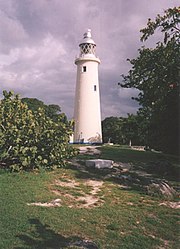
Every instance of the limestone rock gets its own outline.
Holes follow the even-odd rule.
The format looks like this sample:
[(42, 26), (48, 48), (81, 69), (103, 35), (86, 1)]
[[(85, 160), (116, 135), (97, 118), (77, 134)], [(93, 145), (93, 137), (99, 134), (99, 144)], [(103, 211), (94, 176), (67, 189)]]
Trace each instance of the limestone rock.
[(113, 162), (112, 160), (96, 159), (92, 159), (90, 160), (86, 160), (86, 166), (88, 167), (92, 167), (93, 169), (93, 167), (98, 169), (113, 168)]
[(76, 241), (72, 243), (70, 243), (70, 246), (74, 246), (84, 249), (98, 249), (97, 245), (93, 242), (86, 240), (79, 240), (77, 241)]
[(156, 196), (160, 196), (166, 199), (173, 199), (176, 195), (176, 191), (165, 182), (161, 182), (159, 183), (152, 183), (148, 186), (147, 187), (147, 191), (149, 195)]

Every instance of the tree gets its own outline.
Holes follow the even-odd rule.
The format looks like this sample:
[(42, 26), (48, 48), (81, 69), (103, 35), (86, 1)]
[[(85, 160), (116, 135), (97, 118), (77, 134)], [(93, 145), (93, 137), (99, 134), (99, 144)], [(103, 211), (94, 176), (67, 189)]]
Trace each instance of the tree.
[(138, 116), (136, 115), (130, 114), (129, 113), (127, 118), (123, 118), (122, 131), (123, 136), (124, 140), (124, 144), (129, 144), (131, 140), (131, 145), (140, 145), (144, 144), (143, 136), (140, 135), (139, 130), (139, 125), (140, 121)]
[[(58, 120), (58, 116), (62, 115), (62, 114), (59, 113), (61, 113), (61, 109), (59, 105), (52, 104), (48, 105), (44, 104), (44, 102), (39, 100), (35, 98), (21, 98), (22, 102), (27, 104), (28, 108), (33, 111), (33, 112), (38, 111), (39, 108), (43, 108), (45, 111), (46, 115), (55, 121), (57, 118)], [(64, 115), (64, 119), (66, 122), (67, 118), (65, 116), (65, 114), (63, 114)]]
[(139, 117), (141, 117), (142, 124), (145, 134), (145, 140), (147, 144), (154, 148), (170, 153), (178, 153), (179, 149), (178, 148), (179, 143), (178, 138), (178, 125), (179, 87), (179, 71), (180, 67), (179, 62), (179, 26), (178, 28), (180, 13), (178, 8), (175, 8), (166, 10), (164, 16), (158, 15), (155, 21), (148, 20), (147, 27), (141, 30), (143, 34), (140, 40), (144, 41), (154, 34), (155, 30), (159, 28), (164, 34), (164, 38), (162, 42), (158, 42), (155, 48), (153, 49), (142, 47), (139, 51), (138, 58), (129, 60), (132, 66), (132, 67), (127, 76), (123, 76), (123, 80), (122, 87), (131, 87), (139, 89), (140, 93), (136, 99), (139, 103), (141, 107), (138, 113)]
[(38, 111), (39, 108), (45, 108), (45, 103), (44, 105), (43, 101), (41, 101), (35, 98), (22, 98), (21, 101), (27, 105), (29, 109), (33, 111), (33, 112)]
[(6, 167), (18, 171), (24, 169), (31, 169), (43, 167), (45, 168), (60, 167), (64, 165), (67, 159), (76, 154), (75, 150), (68, 144), (70, 135), (72, 134), (72, 126), (70, 122), (62, 122), (62, 118), (65, 119), (59, 115), (56, 122), (46, 115), (44, 108), (40, 108), (36, 111), (33, 111), (28, 108), (27, 104), (22, 102), (19, 95), (15, 95), (11, 92), (3, 91), (4, 98), (0, 102), (0, 152), (1, 150), (0, 159), (0, 163)]
[(179, 26), (180, 20), (180, 7), (176, 7), (165, 10), (163, 17), (158, 14), (154, 22), (149, 17), (147, 25), (148, 26), (140, 30), (140, 32), (144, 34), (142, 35), (141, 40), (142, 41), (148, 40), (149, 36), (153, 35), (158, 28), (160, 28), (161, 32), (164, 34), (164, 41), (165, 45), (168, 41), (170, 41), (174, 40), (179, 41), (179, 34), (180, 30)]
[[(61, 108), (57, 105), (52, 104), (50, 105), (46, 105), (45, 107), (45, 111), (48, 117), (53, 118), (51, 119), (56, 120), (60, 114), (61, 110)], [(63, 114), (66, 122), (67, 119), (65, 117), (65, 115)], [(61, 115), (62, 117), (62, 112)]]
[(115, 117), (106, 117), (102, 122), (102, 126), (103, 142), (105, 143), (110, 142), (119, 144), (123, 144), (123, 139), (122, 130), (121, 132), (123, 122), (123, 118)]
[(139, 118), (135, 115), (131, 114), (128, 114), (128, 117), (108, 117), (103, 120), (102, 123), (103, 142), (107, 143), (108, 141), (112, 142), (116, 144), (124, 144), (129, 145), (130, 139), (133, 145), (138, 145), (143, 143), (143, 138), (140, 136), (138, 136), (139, 122)]

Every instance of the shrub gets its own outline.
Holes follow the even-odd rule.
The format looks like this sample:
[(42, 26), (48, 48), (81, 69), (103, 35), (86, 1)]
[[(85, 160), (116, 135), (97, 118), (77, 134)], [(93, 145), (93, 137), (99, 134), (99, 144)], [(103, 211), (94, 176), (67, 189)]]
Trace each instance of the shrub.
[(67, 121), (64, 123), (64, 116), (59, 115), (56, 121), (53, 120), (45, 114), (45, 110), (40, 108), (37, 111), (33, 112), (28, 108), (27, 104), (22, 102), (19, 96), (11, 92), (4, 91), (3, 94), (4, 98), (0, 102), (0, 159), (1, 165), (14, 171), (19, 171), (25, 169), (45, 168), (60, 167), (64, 165), (66, 160), (76, 154), (76, 151), (68, 144), (70, 135), (72, 134), (71, 123)]

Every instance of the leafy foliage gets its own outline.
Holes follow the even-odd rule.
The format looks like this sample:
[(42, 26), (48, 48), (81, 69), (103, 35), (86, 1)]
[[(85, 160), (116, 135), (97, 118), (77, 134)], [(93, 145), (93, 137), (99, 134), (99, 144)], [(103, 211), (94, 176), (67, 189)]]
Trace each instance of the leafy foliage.
[(141, 91), (136, 99), (141, 106), (138, 113), (141, 121), (142, 131), (144, 132), (146, 144), (154, 148), (162, 150), (165, 152), (174, 153), (178, 153), (178, 117), (179, 95), (179, 72), (180, 68), (179, 59), (179, 33), (180, 29), (178, 28), (179, 18), (180, 17), (179, 8), (165, 10), (165, 16), (158, 15), (154, 22), (149, 19), (148, 22), (147, 27), (141, 30), (143, 34), (141, 38), (142, 41), (148, 39), (149, 36), (153, 34), (157, 28), (161, 28), (161, 31), (164, 32), (164, 42), (158, 42), (156, 47), (153, 49), (142, 47), (139, 51), (138, 58), (129, 60), (132, 66), (132, 67), (127, 76), (123, 76), (123, 82), (122, 87), (132, 88), (136, 88)]
[(45, 108), (45, 104), (43, 103), (44, 102), (35, 98), (22, 98), (21, 101), (27, 105), (30, 110), (34, 111), (38, 111), (39, 108)]
[(180, 30), (179, 26), (180, 20), (180, 7), (173, 7), (175, 8), (170, 8), (166, 10), (164, 16), (161, 16), (158, 14), (154, 22), (149, 17), (147, 25), (148, 26), (140, 30), (140, 32), (144, 34), (142, 35), (141, 40), (142, 41), (144, 41), (148, 39), (149, 37), (150, 36), (154, 34), (155, 30), (157, 30), (157, 28), (160, 28), (161, 31), (164, 35), (164, 41), (165, 45), (169, 40), (178, 40), (179, 38), (179, 34)]
[(57, 120), (59, 115), (64, 115), (64, 118), (66, 122), (67, 120), (65, 116), (65, 114), (60, 114), (61, 110), (61, 109), (58, 105), (50, 104), (52, 105), (47, 105), (45, 104), (41, 101), (35, 98), (21, 98), (22, 102), (27, 104), (28, 108), (34, 112), (34, 111), (38, 111), (39, 108), (43, 108), (45, 110), (45, 114), (49, 117), (55, 121)]
[(140, 120), (138, 116), (136, 115), (130, 114), (129, 113), (127, 118), (123, 118), (123, 124), (122, 131), (124, 139), (124, 144), (128, 144), (131, 143), (131, 145), (144, 145), (144, 138), (142, 134), (140, 134), (140, 129), (141, 131), (139, 124), (140, 124)]
[(102, 122), (103, 140), (105, 143), (110, 142), (112, 142), (116, 144), (124, 144), (128, 145), (130, 141), (135, 145), (144, 144), (143, 137), (139, 136), (138, 137), (139, 123), (139, 119), (140, 118), (135, 115), (130, 114), (129, 113), (127, 118), (123, 117), (109, 117), (105, 118)]
[(123, 122), (122, 118), (114, 117), (107, 117), (102, 121), (102, 125), (103, 141), (104, 143), (111, 142), (119, 144), (121, 144), (123, 143), (122, 130), (122, 122)]
[(74, 155), (75, 153), (74, 149), (68, 145), (70, 135), (72, 134), (71, 123), (67, 121), (64, 123), (64, 115), (59, 115), (56, 122), (47, 116), (44, 109), (40, 108), (35, 111), (30, 110), (27, 105), (28, 104), (23, 103), (18, 95), (14, 95), (13, 92), (9, 92), (3, 91), (4, 98), (0, 103), (0, 152), (1, 150), (0, 159), (1, 164), (15, 171), (18, 171), (24, 169), (33, 169), (42, 167), (47, 168), (63, 166), (66, 159)]

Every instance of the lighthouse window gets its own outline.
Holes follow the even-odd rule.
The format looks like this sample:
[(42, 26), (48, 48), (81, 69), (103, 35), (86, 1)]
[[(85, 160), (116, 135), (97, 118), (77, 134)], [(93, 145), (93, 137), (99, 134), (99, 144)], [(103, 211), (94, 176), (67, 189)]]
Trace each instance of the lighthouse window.
[(94, 86), (94, 91), (98, 90), (97, 89), (97, 86), (95, 84)]
[(82, 71), (82, 72), (86, 72), (87, 70), (86, 66), (83, 66)]

